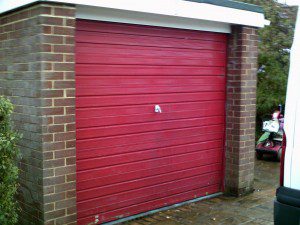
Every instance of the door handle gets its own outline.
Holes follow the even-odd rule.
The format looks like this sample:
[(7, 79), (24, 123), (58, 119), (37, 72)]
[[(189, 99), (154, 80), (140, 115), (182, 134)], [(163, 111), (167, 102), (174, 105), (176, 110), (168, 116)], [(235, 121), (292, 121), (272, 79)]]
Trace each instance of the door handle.
[(162, 113), (161, 107), (159, 105), (155, 105), (155, 113)]

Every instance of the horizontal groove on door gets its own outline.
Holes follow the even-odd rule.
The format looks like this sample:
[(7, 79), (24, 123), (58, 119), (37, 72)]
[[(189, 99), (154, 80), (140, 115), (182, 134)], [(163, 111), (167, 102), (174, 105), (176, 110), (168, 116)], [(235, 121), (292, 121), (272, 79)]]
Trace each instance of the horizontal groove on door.
[[(113, 55), (111, 54), (123, 55), (131, 57), (135, 56), (146, 57), (153, 57), (153, 55), (160, 57), (175, 57), (179, 59), (185, 58), (188, 59), (200, 58), (213, 59), (224, 59), (225, 55), (226, 55), (226, 51), (221, 51), (220, 49), (202, 50), (201, 51), (194, 49), (180, 49), (180, 51), (177, 49), (163, 49), (158, 47), (140, 46), (136, 46), (132, 48), (128, 48), (128, 46), (124, 45), (112, 45), (106, 44), (84, 43), (80, 43), (80, 45), (76, 47), (76, 51), (80, 54), (84, 54)], [(76, 56), (76, 59), (80, 59), (80, 56)]]
[(209, 40), (203, 40), (185, 39), (184, 41), (180, 39), (165, 37), (161, 37), (149, 36), (145, 39), (138, 36), (132, 35), (121, 34), (113, 33), (108, 33), (110, 34), (99, 32), (81, 31), (77, 31), (77, 34), (75, 38), (77, 43), (88, 43), (118, 45), (125, 45), (129, 47), (138, 46), (144, 46), (165, 48), (180, 49), (194, 49), (203, 50), (218, 49), (222, 51), (226, 51), (226, 43), (222, 42), (218, 42)]
[(90, 75), (103, 76), (114, 75), (112, 76), (118, 75), (118, 76), (122, 75), (126, 76), (130, 75), (137, 76), (137, 75), (144, 76), (158, 76), (162, 75), (167, 76), (180, 76), (189, 74), (191, 76), (199, 76), (206, 75), (210, 76), (225, 75), (225, 68), (223, 67), (205, 66), (207, 67), (189, 66), (156, 66), (134, 65), (99, 65), (91, 64), (93, 65), (81, 64), (76, 64), (76, 73), (79, 75)]
[(211, 164), (207, 166), (199, 167), (201, 168), (195, 167), (190, 169), (178, 171), (150, 177), (145, 177), (141, 179), (137, 180), (133, 180), (120, 183), (97, 187), (87, 188), (83, 190), (78, 190), (79, 196), (77, 200), (79, 203), (85, 201), (96, 198), (104, 196), (108, 196), (116, 194), (120, 194), (127, 191), (137, 190), (139, 189), (146, 188), (160, 184), (164, 184), (164, 183), (176, 181), (184, 178), (188, 178), (218, 171), (221, 169), (221, 165), (219, 164)]
[[(222, 187), (225, 121), (226, 79), (226, 58), (227, 38), (226, 34), (145, 26), (81, 20), (77, 20), (76, 31), (76, 145), (76, 173), (78, 225), (93, 223), (97, 215), (101, 223), (107, 222), (173, 204), (214, 193), (220, 192)], [(154, 113), (154, 106), (159, 105), (163, 113)]]
[[(90, 188), (103, 186), (125, 182), (144, 178), (158, 175), (162, 175), (167, 173), (185, 170), (196, 167), (201, 167), (206, 165), (210, 165), (214, 163), (221, 163), (220, 159), (217, 154), (215, 157), (211, 157), (207, 159), (206, 158), (202, 158), (189, 161), (185, 161), (176, 163), (172, 163), (149, 168), (145, 168), (138, 170), (127, 171), (123, 173), (104, 175), (98, 178), (91, 177), (91, 179), (85, 179), (81, 177), (82, 182), (81, 180), (78, 184), (78, 191), (84, 190)], [(80, 177), (80, 172), (79, 175)]]
[(196, 156), (202, 157), (203, 153), (204, 152), (208, 154), (217, 154), (212, 150), (210, 149), (219, 147), (216, 151), (223, 146), (221, 144), (209, 146), (205, 143), (195, 144), (179, 145), (174, 147), (170, 147), (159, 149), (147, 150), (139, 152), (121, 154), (117, 156), (99, 157), (88, 159), (82, 160), (78, 160), (77, 163), (80, 168), (85, 171), (91, 169), (115, 166), (131, 163), (144, 161), (149, 160), (162, 159), (168, 161), (167, 157), (179, 157), (179, 154), (184, 160), (184, 157)]
[(131, 134), (144, 133), (158, 131), (165, 131), (182, 128), (199, 127), (203, 126), (223, 124), (224, 122), (224, 117), (205, 117), (203, 118), (194, 118), (179, 120), (153, 122), (143, 123), (139, 123), (127, 125), (120, 125), (106, 126), (87, 128), (77, 129), (77, 135), (81, 138), (77, 140), (83, 139), (96, 138), (112, 136)]
[(132, 152), (142, 151), (151, 149), (156, 148), (161, 148), (174, 146), (179, 145), (210, 141), (214, 140), (215, 142), (222, 139), (224, 135), (219, 130), (219, 133), (196, 134), (188, 136), (183, 136), (183, 138), (177, 139), (179, 138), (168, 139), (166, 138), (158, 143), (154, 140), (155, 141), (150, 141), (144, 142), (137, 144), (130, 144), (130, 143), (122, 145), (116, 146), (101, 147), (97, 146), (95, 148), (91, 148), (86, 150), (85, 149), (77, 152), (77, 160), (100, 157), (115, 155)]

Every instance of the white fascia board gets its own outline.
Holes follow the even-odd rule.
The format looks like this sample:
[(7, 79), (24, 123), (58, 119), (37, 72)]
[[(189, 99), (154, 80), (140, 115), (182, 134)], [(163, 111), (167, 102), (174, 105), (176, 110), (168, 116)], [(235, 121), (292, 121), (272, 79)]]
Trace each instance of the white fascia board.
[(77, 6), (76, 18), (83, 19), (112, 22), (125, 23), (131, 24), (144, 25), (164, 27), (184, 29), (206, 31), (224, 33), (230, 33), (231, 29), (230, 24), (208, 21), (203, 20), (189, 19), (180, 17), (176, 17), (161, 15), (147, 13), (135, 12), (123, 10), (104, 8), (100, 7), (98, 8), (86, 6)]
[[(224, 23), (245, 25), (249, 26), (258, 27), (264, 27), (268, 21), (266, 21), (263, 14), (254, 12), (236, 9), (225, 7), (202, 3), (184, 1), (182, 0), (163, 0), (165, 1), (157, 0), (126, 0), (126, 4), (124, 4), (124, 0), (93, 0), (95, 1), (90, 1), (85, 5), (90, 5), (92, 2), (94, 6), (116, 9), (137, 12), (149, 13), (153, 14), (184, 18), (211, 21)], [(66, 0), (74, 2), (75, 1), (79, 2), (82, 0)]]
[[(260, 13), (242, 10), (202, 3), (192, 2), (181, 0), (130, 0), (92, 0), (88, 1), (76, 0), (47, 0), (43, 2), (57, 2), (73, 4), (80, 6), (89, 6), (93, 8), (97, 7), (102, 8), (122, 10), (141, 13), (175, 17), (180, 18), (198, 20), (218, 22), (219, 23), (236, 24), (257, 27), (263, 27), (269, 23), (269, 22), (265, 20), (264, 15)], [(0, 0), (0, 13), (14, 9), (34, 2), (38, 2), (38, 0), (20, 0), (16, 1), (6, 0)]]

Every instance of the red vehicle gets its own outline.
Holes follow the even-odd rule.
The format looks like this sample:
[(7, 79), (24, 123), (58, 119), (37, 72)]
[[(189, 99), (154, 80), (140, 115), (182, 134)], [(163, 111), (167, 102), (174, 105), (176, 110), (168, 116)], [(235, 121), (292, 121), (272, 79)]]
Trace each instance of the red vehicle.
[(278, 161), (280, 161), (282, 153), (283, 130), (284, 120), (284, 119), (282, 107), (283, 106), (279, 105), (279, 109), (275, 111), (272, 115), (272, 119), (263, 122), (263, 131), (265, 132), (260, 138), (257, 143), (256, 148), (256, 155), (258, 159), (262, 159), (264, 154), (270, 154), (274, 156)]

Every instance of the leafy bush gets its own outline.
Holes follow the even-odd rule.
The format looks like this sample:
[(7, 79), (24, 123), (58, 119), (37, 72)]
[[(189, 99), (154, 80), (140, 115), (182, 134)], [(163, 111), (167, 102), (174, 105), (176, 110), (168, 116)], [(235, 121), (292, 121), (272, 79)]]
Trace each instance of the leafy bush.
[(20, 137), (20, 135), (14, 131), (11, 126), (11, 122), (10, 117), (13, 110), (13, 106), (9, 100), (1, 96), (0, 97), (0, 225), (9, 225), (16, 224), (18, 219), (18, 212), (19, 210), (16, 199), (16, 195), (18, 186), (18, 172), (17, 161), (20, 155), (19, 150), (17, 146), (17, 142)]
[(260, 5), (264, 9), (266, 18), (271, 21), (271, 24), (262, 29), (259, 29), (259, 53), (258, 62), (259, 66), (258, 75), (257, 106), (257, 112), (258, 126), (261, 126), (261, 121), (267, 114), (271, 114), (277, 108), (279, 104), (284, 104), (285, 102), (287, 84), (289, 68), (289, 63), (290, 49), (292, 44), (296, 17), (297, 13), (297, 7), (289, 7), (283, 4), (278, 3), (276, 0), (238, 0), (240, 1), (252, 4)]

